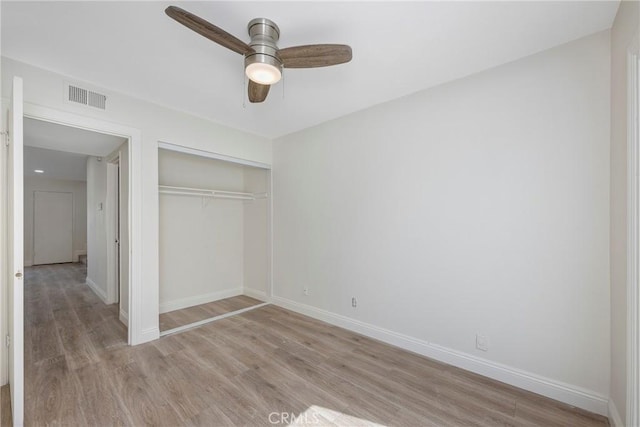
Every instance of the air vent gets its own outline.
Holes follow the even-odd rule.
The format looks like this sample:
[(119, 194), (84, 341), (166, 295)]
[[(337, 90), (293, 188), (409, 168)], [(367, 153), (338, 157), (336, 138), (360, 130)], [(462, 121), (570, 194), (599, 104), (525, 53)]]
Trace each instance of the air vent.
[(94, 107), (102, 109), (106, 109), (106, 96), (89, 90), (88, 95), (88, 105)]
[(68, 101), (74, 102), (93, 107), (105, 110), (106, 108), (106, 96), (102, 94), (72, 85), (68, 85)]
[(87, 95), (88, 91), (85, 89), (80, 88), (70, 85), (69, 86), (69, 101), (80, 103), (84, 105), (87, 105)]

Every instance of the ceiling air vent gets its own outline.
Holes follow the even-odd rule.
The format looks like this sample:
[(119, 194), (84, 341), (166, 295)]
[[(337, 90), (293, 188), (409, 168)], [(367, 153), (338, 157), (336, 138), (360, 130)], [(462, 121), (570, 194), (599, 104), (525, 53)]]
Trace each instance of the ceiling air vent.
[(105, 110), (106, 108), (106, 96), (102, 94), (72, 85), (68, 85), (68, 101), (74, 102), (93, 107)]

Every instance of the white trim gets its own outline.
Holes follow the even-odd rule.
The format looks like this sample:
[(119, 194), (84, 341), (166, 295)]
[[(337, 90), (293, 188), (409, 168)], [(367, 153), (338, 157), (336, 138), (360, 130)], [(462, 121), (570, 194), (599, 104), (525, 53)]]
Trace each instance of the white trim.
[(640, 184), (639, 180), (640, 130), (640, 96), (639, 65), (638, 40), (634, 39), (634, 43), (630, 47), (627, 60), (628, 66), (628, 118), (627, 122), (628, 174), (628, 212), (627, 285), (627, 386), (627, 399), (626, 424), (632, 426), (640, 425), (640, 365), (640, 288), (639, 281), (640, 261), (639, 234), (640, 208), (638, 204), (640, 200), (639, 193)]
[(115, 223), (119, 208), (119, 149), (116, 149), (117, 155), (106, 162), (106, 170), (107, 174), (106, 181), (107, 188), (105, 202), (106, 202), (105, 217), (107, 249), (106, 253), (107, 291), (109, 304), (113, 304), (119, 302), (118, 294), (119, 278), (119, 260), (117, 260), (118, 249), (116, 240), (120, 238), (117, 234)]
[(263, 307), (270, 304), (265, 302), (266, 303), (259, 304), (241, 309), (203, 320), (174, 328), (169, 330), (163, 331), (160, 334), (161, 337), (177, 333), (210, 323), (253, 310), (259, 308)]
[(265, 163), (248, 160), (199, 149), (191, 148), (176, 144), (160, 141), (158, 143), (158, 148), (189, 154), (235, 163), (265, 169), (271, 169), (271, 165)]
[(93, 292), (106, 304), (108, 304), (107, 300), (108, 301), (106, 292), (101, 289), (91, 278), (87, 277), (86, 278), (86, 283)]
[(245, 287), (243, 289), (243, 294), (250, 297), (266, 302), (268, 301), (267, 294), (265, 291), (263, 291), (252, 289)]
[(268, 245), (267, 249), (268, 259), (268, 281), (266, 295), (267, 300), (270, 300), (274, 293), (274, 258), (273, 254), (274, 230), (274, 196), (273, 175), (273, 171), (269, 171), (269, 186), (268, 191), (270, 195), (268, 199), (268, 217), (267, 221), (268, 227)]
[(624, 427), (624, 423), (622, 421), (619, 413), (617, 409), (613, 400), (609, 400), (608, 405), (608, 418), (611, 426), (614, 427)]
[(24, 268), (24, 261), (23, 220), (24, 216), (23, 147), (23, 126), (24, 98), (23, 81), (21, 77), (14, 76), (6, 130), (9, 144), (5, 149), (8, 157), (5, 164), (7, 171), (7, 216), (5, 220), (7, 237), (7, 269), (4, 273), (8, 275), (8, 292), (7, 319), (13, 319), (9, 323), (10, 328), (6, 331), (11, 340), (7, 355), (10, 392), (14, 426), (22, 426), (24, 421), (25, 380), (24, 369), (24, 279), (22, 275)]
[[(128, 255), (129, 259), (129, 305), (128, 310), (129, 316), (128, 341), (129, 345), (135, 345), (159, 338), (159, 331), (158, 327), (142, 330), (143, 293), (142, 286), (142, 250), (143, 246), (142, 229), (142, 135), (139, 129), (101, 120), (83, 116), (31, 103), (24, 103), (24, 117), (36, 119), (86, 130), (99, 132), (123, 137), (128, 139), (129, 161), (129, 211), (128, 215), (129, 251)], [(148, 339), (155, 333), (155, 338)]]
[(208, 303), (223, 299), (241, 295), (243, 294), (243, 290), (240, 286), (236, 288), (229, 289), (206, 294), (193, 296), (174, 300), (160, 303), (159, 310), (160, 313), (164, 313), (185, 308)]
[(128, 316), (126, 312), (121, 309), (119, 311), (119, 320), (124, 324), (127, 326), (128, 326)]
[(160, 332), (158, 327), (153, 327), (151, 328), (145, 329), (139, 332), (138, 337), (137, 335), (138, 342), (135, 343), (137, 344), (141, 344), (159, 339), (160, 335)]
[(598, 393), (498, 363), (399, 333), (372, 325), (364, 322), (280, 297), (272, 297), (271, 302), (276, 305), (343, 328), (425, 356), (535, 393), (602, 415), (606, 416), (608, 407), (608, 398)]
[(79, 262), (79, 257), (87, 254), (86, 250), (75, 250), (73, 254), (73, 262)]

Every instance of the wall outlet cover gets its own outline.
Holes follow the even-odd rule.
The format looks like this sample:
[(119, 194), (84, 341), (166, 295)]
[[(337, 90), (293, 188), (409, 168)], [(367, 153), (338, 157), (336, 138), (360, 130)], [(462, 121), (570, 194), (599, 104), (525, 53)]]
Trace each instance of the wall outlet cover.
[(488, 351), (489, 345), (489, 340), (487, 336), (479, 334), (477, 334), (476, 337), (476, 348), (479, 350), (484, 351)]

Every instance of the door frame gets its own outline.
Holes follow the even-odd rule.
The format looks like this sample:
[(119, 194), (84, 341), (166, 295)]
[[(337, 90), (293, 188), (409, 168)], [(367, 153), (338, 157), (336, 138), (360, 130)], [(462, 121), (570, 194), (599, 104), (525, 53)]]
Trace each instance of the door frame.
[(119, 301), (119, 291), (120, 267), (121, 263), (119, 257), (118, 242), (120, 238), (116, 224), (119, 214), (119, 202), (120, 192), (119, 183), (120, 179), (119, 174), (119, 168), (120, 150), (118, 150), (114, 157), (107, 159), (107, 165), (106, 216), (107, 227), (106, 228), (106, 238), (108, 243), (107, 256), (107, 304), (113, 304)]
[[(14, 119), (23, 116), (23, 79), (13, 75), (11, 95), (6, 106), (3, 98), (2, 109), (3, 123), (6, 118), (2, 141), (0, 172), (1, 193), (0, 208), (0, 218), (2, 222), (3, 233), (0, 237), (2, 258), (0, 261), (2, 306), (0, 310), (3, 314), (0, 318), (0, 328), (3, 337), (0, 355), (0, 377), (2, 384), (9, 383), (11, 388), (11, 402), (14, 425), (22, 425), (24, 414), (24, 308), (23, 301), (24, 241), (23, 236), (16, 238), (14, 229), (9, 228), (15, 219), (19, 218), (19, 223), (23, 223), (24, 204), (23, 189), (23, 167), (22, 160), (14, 164), (14, 157), (23, 158), (23, 130), (22, 123), (18, 126), (12, 126)], [(5, 345), (4, 335), (10, 336), (11, 346)], [(19, 179), (20, 185), (16, 186), (12, 176)], [(11, 373), (10, 358), (13, 363), (13, 378)], [(5, 106), (10, 114), (5, 115)], [(20, 153), (11, 155), (11, 151)], [(16, 139), (21, 144), (15, 144)]]
[(628, 72), (627, 98), (628, 102), (627, 138), (628, 160), (628, 190), (627, 201), (628, 218), (627, 231), (628, 235), (627, 246), (627, 380), (626, 425), (640, 425), (640, 280), (640, 150), (640, 42), (636, 36), (634, 43), (629, 47), (627, 60)]
[(142, 326), (142, 311), (143, 307), (142, 296), (142, 189), (142, 134), (139, 129), (75, 114), (25, 102), (24, 107), (24, 117), (91, 131), (108, 134), (128, 139), (128, 159), (128, 227), (126, 231), (129, 239), (129, 250), (127, 254), (129, 262), (128, 279), (129, 288), (128, 321), (128, 345), (135, 345), (145, 341)]

